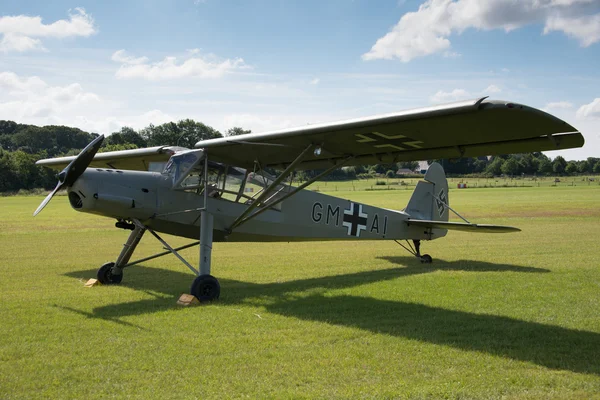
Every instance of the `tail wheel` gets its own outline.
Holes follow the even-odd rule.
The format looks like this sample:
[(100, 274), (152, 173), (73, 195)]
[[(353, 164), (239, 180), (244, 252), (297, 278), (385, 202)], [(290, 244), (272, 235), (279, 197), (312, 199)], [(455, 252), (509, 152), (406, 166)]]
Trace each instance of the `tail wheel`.
[(420, 257), (421, 264), (422, 263), (427, 264), (431, 264), (433, 260), (432, 261), (432, 257), (428, 254), (425, 254)]

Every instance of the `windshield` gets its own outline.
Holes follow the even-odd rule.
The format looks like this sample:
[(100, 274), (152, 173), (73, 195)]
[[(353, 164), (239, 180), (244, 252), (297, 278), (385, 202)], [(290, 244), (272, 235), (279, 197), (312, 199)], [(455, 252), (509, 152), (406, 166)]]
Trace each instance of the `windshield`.
[(169, 175), (171, 177), (173, 185), (175, 185), (189, 172), (191, 168), (195, 166), (202, 157), (203, 153), (200, 149), (199, 151), (194, 151), (176, 154), (171, 157), (168, 162), (163, 171), (163, 174)]

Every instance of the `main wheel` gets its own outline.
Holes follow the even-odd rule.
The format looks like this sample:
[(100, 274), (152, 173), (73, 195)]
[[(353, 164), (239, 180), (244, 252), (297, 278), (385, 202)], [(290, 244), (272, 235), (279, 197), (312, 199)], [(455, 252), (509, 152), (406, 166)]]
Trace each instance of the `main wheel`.
[(115, 264), (114, 262), (110, 262), (101, 266), (97, 273), (97, 278), (100, 283), (105, 284), (117, 284), (121, 282), (123, 277), (123, 273), (119, 274), (115, 274), (111, 271)]
[(212, 301), (218, 299), (220, 294), (220, 285), (217, 279), (211, 275), (200, 275), (194, 279), (190, 290), (191, 294), (195, 296), (199, 301), (204, 302)]
[(428, 254), (425, 254), (420, 257), (421, 263), (427, 264), (431, 264), (432, 262), (432, 257)]

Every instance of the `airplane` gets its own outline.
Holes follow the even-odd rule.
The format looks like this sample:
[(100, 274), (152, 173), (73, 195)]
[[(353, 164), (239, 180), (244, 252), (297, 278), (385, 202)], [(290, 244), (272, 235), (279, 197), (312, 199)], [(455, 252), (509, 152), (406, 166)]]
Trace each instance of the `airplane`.
[[(449, 230), (498, 233), (520, 231), (515, 227), (471, 223), (450, 207), (448, 185), (443, 168), (434, 162), (415, 189), (407, 205), (402, 211), (381, 208), (308, 190), (308, 186), (342, 166), (394, 163), (408, 161), (482, 156), (564, 149), (584, 146), (584, 137), (573, 126), (545, 112), (521, 104), (483, 98), (369, 117), (282, 130), (198, 141), (193, 149), (171, 146), (98, 153), (104, 137), (99, 135), (76, 156), (40, 160), (36, 164), (62, 170), (58, 175), (58, 185), (42, 202), (33, 215), (38, 214), (59, 190), (66, 189), (71, 207), (79, 211), (116, 219), (115, 227), (131, 231), (116, 261), (101, 265), (96, 278), (103, 284), (119, 284), (125, 268), (172, 253), (195, 274), (190, 293), (203, 303), (220, 297), (220, 283), (211, 273), (212, 242), (277, 242), (339, 240), (393, 240), (424, 263), (432, 263), (432, 256), (421, 253), (421, 242), (445, 237)], [(135, 261), (130, 258), (146, 231), (164, 245), (164, 251)], [(198, 268), (193, 267), (178, 251), (199, 245), (200, 258)], [(191, 243), (173, 249), (158, 233), (164, 233), (194, 239)], [(297, 186), (290, 184), (296, 170), (319, 170), (316, 176)], [(449, 222), (450, 211), (464, 222)], [(266, 171), (280, 170), (276, 178)]]

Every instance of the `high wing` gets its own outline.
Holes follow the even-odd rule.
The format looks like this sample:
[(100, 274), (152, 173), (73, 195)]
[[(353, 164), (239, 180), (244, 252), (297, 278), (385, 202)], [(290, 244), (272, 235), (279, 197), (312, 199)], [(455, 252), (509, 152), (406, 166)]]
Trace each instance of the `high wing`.
[[(269, 132), (206, 140), (196, 143), (195, 147), (206, 149), (211, 160), (248, 168), (258, 161), (262, 167), (285, 167), (296, 159), (296, 168), (303, 169), (326, 168), (343, 161), (347, 165), (379, 164), (405, 161), (468, 157), (564, 149), (583, 146), (584, 138), (573, 126), (543, 111), (516, 103), (489, 100), (485, 98), (377, 116)], [(297, 156), (312, 145), (316, 147), (314, 151), (306, 152), (299, 161)]]
[(411, 225), (434, 229), (443, 229), (487, 233), (505, 233), (522, 231), (519, 228), (507, 226), (483, 224), (478, 224), (455, 222), (425, 220), (424, 220), (407, 219), (406, 222), (410, 227)]
[[(97, 153), (88, 167), (113, 169), (149, 171), (152, 162), (162, 163), (168, 161), (171, 155), (177, 152), (185, 149), (180, 147), (170, 146), (158, 146), (154, 147), (101, 153)], [(63, 157), (38, 160), (36, 164), (59, 170), (67, 166), (76, 156)]]

